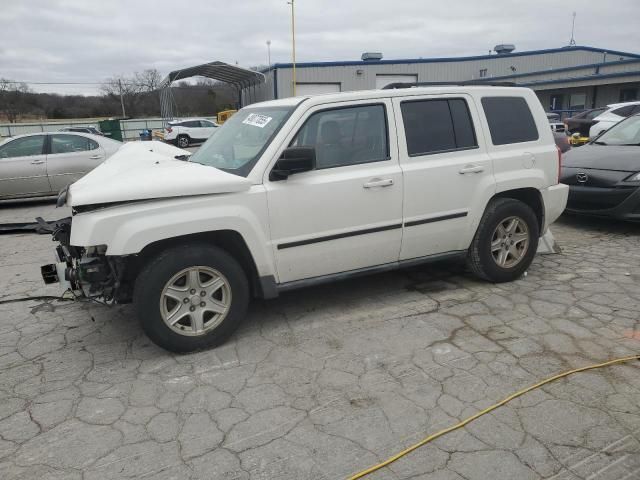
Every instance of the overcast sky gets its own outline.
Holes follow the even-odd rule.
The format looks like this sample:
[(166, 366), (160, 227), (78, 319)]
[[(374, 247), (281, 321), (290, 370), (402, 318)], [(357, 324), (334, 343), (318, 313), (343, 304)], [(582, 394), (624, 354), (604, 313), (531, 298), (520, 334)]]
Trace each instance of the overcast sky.
[[(267, 63), (266, 40), (271, 40), (271, 63), (291, 61), (290, 7), (285, 0), (157, 0), (153, 1), (119, 0), (0, 0), (0, 77), (29, 82), (100, 82), (109, 76), (156, 68), (164, 75), (173, 69), (219, 60), (250, 66)], [(579, 44), (640, 53), (640, 1), (636, 0), (526, 0), (453, 0), (448, 2), (423, 0), (296, 0), (297, 61), (347, 60), (358, 59), (363, 51), (381, 51), (386, 59), (486, 54), (497, 43), (514, 43), (519, 51), (566, 46), (570, 40), (572, 10), (577, 11), (575, 40)], [(67, 93), (94, 93), (98, 86), (30, 85), (34, 90)]]

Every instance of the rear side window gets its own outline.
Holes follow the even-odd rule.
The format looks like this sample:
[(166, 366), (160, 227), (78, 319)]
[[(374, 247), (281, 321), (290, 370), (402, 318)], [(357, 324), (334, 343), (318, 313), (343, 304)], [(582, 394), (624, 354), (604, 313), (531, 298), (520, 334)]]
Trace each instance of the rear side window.
[(621, 107), (614, 110), (612, 110), (612, 113), (623, 117), (627, 117), (631, 115), (633, 113), (635, 105), (626, 105), (628, 106)]
[(533, 141), (538, 140), (539, 136), (535, 122), (531, 112), (524, 98), (520, 97), (483, 97), (482, 102), (483, 108), (486, 116), (493, 144), (496, 145), (501, 145)]
[(477, 147), (474, 129), (466, 101), (462, 99), (438, 99), (436, 100), (426, 100), (406, 101), (401, 103), (401, 109), (405, 131), (408, 152), (410, 156), (414, 156)]
[(51, 136), (51, 154), (73, 153), (98, 149), (99, 145), (94, 141), (86, 137), (69, 134), (70, 135), (62, 134), (55, 134)]

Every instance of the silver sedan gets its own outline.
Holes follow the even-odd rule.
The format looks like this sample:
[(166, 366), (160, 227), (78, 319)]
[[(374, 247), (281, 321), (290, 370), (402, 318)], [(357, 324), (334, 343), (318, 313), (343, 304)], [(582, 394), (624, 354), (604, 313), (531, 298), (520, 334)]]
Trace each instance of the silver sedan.
[(115, 153), (123, 143), (100, 136), (75, 132), (73, 133), (39, 133), (22, 135), (10, 138), (0, 144), (0, 199), (19, 198), (54, 195), (63, 188), (77, 180)]

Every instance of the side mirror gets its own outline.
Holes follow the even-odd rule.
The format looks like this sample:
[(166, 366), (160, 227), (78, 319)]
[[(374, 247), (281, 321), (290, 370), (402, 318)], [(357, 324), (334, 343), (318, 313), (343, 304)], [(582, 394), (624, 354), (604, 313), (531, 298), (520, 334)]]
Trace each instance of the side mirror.
[(571, 136), (576, 139), (579, 138), (580, 138), (580, 133), (578, 132), (576, 132), (571, 135)]
[(314, 147), (300, 146), (295, 147), (289, 147), (285, 149), (273, 168), (270, 174), (269, 179), (273, 181), (285, 180), (289, 176), (293, 174), (314, 170), (316, 167), (316, 156)]

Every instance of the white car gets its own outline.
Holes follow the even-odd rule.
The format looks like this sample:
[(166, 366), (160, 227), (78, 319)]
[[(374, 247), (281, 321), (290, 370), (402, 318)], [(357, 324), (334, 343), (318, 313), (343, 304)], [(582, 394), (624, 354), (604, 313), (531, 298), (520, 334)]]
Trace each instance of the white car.
[(206, 141), (209, 137), (215, 133), (219, 125), (213, 121), (201, 118), (189, 119), (169, 122), (168, 126), (164, 129), (164, 140), (175, 144), (181, 148), (185, 148), (194, 143)]
[(115, 153), (123, 143), (100, 136), (76, 132), (64, 133), (38, 133), (21, 135), (9, 138), (0, 145), (0, 199), (56, 195), (63, 188), (77, 180)]
[(559, 183), (560, 156), (543, 109), (532, 89), (484, 86), (437, 86), (298, 97), (253, 104), (237, 112), (186, 162), (185, 151), (159, 142), (137, 142), (126, 146), (106, 163), (61, 193), (60, 202), (73, 207), (74, 216), (58, 223), (56, 231), (58, 263), (41, 267), (45, 283), (60, 282), (80, 296), (120, 303), (133, 301), (146, 334), (158, 345), (180, 353), (224, 342), (244, 317), (251, 297), (274, 298), (281, 292), (360, 275), (445, 259), (465, 258), (474, 274), (493, 283), (516, 280), (529, 268), (537, 249), (539, 239), (565, 208), (569, 187)]
[(608, 129), (622, 120), (640, 112), (640, 101), (632, 101), (634, 102), (629, 102), (613, 104), (608, 105), (605, 111), (593, 119), (593, 124), (590, 128), (589, 137), (593, 139), (602, 132)]
[(560, 119), (560, 115), (556, 113), (547, 113), (546, 115), (552, 132), (565, 132), (565, 125)]

